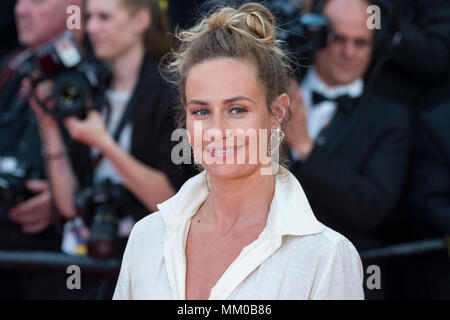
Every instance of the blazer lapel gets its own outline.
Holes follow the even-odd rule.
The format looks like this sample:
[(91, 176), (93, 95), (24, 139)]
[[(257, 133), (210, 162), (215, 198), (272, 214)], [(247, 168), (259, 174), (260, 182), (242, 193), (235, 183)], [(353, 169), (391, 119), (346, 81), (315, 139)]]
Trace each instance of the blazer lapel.
[(325, 145), (332, 150), (336, 150), (345, 139), (349, 135), (351, 131), (360, 121), (365, 112), (366, 108), (364, 102), (368, 100), (363, 96), (360, 100), (358, 104), (353, 110), (346, 112), (338, 109), (335, 115), (328, 126), (322, 130), (316, 140), (317, 145)]

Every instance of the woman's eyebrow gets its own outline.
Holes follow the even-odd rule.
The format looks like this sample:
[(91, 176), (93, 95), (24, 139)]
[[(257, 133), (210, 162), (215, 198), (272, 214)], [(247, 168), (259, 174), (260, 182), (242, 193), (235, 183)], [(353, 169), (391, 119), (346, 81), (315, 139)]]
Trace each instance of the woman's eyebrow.
[(238, 96), (236, 97), (235, 97), (224, 100), (224, 103), (227, 104), (235, 102), (241, 100), (246, 100), (252, 102), (254, 104), (256, 104), (253, 100), (244, 96)]
[(208, 103), (203, 101), (197, 100), (191, 100), (187, 102), (187, 105), (193, 104), (198, 105), (204, 105), (202, 106), (208, 105)]
[[(230, 98), (223, 100), (223, 104), (229, 104), (240, 100), (244, 100), (252, 102), (254, 104), (256, 104), (253, 100), (244, 96), (239, 96), (231, 98)], [(189, 105), (192, 104), (205, 106), (210, 104), (209, 103), (204, 101), (193, 99), (195, 100), (189, 100), (187, 104)]]

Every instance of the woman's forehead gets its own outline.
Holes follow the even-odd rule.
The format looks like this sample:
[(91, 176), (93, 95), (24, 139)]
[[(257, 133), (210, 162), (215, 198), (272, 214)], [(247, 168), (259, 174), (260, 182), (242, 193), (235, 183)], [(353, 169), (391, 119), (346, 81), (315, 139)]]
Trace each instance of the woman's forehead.
[(246, 96), (252, 99), (264, 94), (264, 93), (258, 81), (255, 65), (245, 60), (230, 58), (218, 58), (213, 60), (209, 60), (193, 66), (188, 74), (186, 82), (186, 96), (188, 100), (193, 99), (208, 98), (221, 99), (225, 100), (237, 96)]

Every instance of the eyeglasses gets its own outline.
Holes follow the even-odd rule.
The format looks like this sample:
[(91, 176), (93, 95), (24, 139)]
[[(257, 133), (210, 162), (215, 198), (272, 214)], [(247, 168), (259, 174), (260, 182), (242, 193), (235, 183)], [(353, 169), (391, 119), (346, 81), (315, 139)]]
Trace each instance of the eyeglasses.
[(365, 49), (371, 47), (373, 43), (373, 39), (368, 39), (360, 38), (352, 39), (345, 36), (332, 31), (330, 31), (328, 37), (328, 43), (330, 43), (340, 45), (345, 45), (348, 41), (353, 42), (355, 48), (360, 49)]

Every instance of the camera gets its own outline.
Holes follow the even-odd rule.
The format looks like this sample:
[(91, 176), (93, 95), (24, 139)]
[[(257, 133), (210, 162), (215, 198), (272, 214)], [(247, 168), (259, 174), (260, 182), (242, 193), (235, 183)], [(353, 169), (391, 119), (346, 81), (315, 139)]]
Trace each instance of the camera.
[(8, 157), (2, 157), (0, 160), (0, 204), (9, 207), (24, 201), (33, 196), (26, 186), (26, 181), (29, 180), (42, 178), (27, 165), (23, 162), (19, 163), (16, 158)]
[(107, 104), (107, 100), (105, 96), (105, 92), (110, 83), (112, 73), (106, 63), (97, 60), (93, 58), (89, 59), (83, 57), (73, 38), (72, 33), (66, 32), (42, 48), (26, 57), (19, 65), (17, 70), (21, 76), (30, 78), (34, 88), (43, 81), (48, 80), (53, 80), (53, 86), (50, 98), (54, 105), (50, 108), (46, 104), (35, 97), (41, 107), (47, 112), (57, 118), (63, 118), (69, 116), (73, 116), (84, 117), (89, 108), (93, 108), (100, 109)]
[[(301, 2), (294, 0), (270, 0), (263, 3), (277, 18), (281, 27), (277, 29), (277, 38), (283, 41), (287, 46), (287, 50), (293, 54), (296, 60), (300, 61), (303, 66), (312, 64), (314, 53), (318, 50), (326, 46), (329, 38), (329, 20), (324, 15), (317, 13), (308, 13), (304, 14), (304, 8)], [(296, 71), (296, 77), (301, 78), (306, 68), (299, 68)]]
[(117, 237), (119, 221), (123, 215), (122, 212), (126, 191), (123, 186), (114, 183), (109, 180), (105, 180), (100, 183), (95, 184), (82, 190), (76, 195), (75, 202), (77, 209), (83, 217), (90, 220), (90, 236), (88, 242), (88, 254), (92, 257), (99, 259), (109, 259), (117, 256), (118, 236)]
[(277, 38), (286, 42), (290, 51), (300, 55), (308, 54), (318, 49), (323, 48), (326, 44), (328, 36), (328, 28), (329, 22), (327, 18), (321, 14), (315, 13), (311, 13), (303, 14), (304, 9), (302, 3), (294, 0), (273, 0), (264, 3), (271, 12), (273, 12), (279, 21), (281, 26), (277, 31)]

